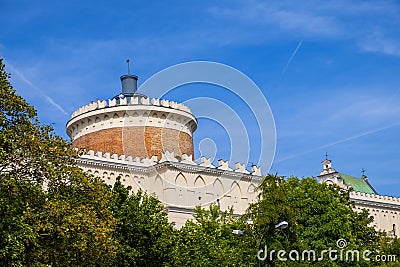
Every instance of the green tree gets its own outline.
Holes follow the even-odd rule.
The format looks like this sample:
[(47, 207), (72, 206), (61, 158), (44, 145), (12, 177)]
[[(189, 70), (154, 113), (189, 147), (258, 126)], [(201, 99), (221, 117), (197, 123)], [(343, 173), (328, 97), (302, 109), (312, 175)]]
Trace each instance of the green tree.
[(110, 191), (101, 181), (85, 174), (76, 165), (77, 151), (71, 149), (70, 143), (55, 134), (50, 126), (40, 124), (35, 109), (16, 93), (8, 80), (9, 76), (6, 72), (1, 58), (0, 60), (0, 219), (0, 265), (5, 266), (39, 266), (43, 265), (60, 266), (106, 266), (110, 264), (115, 254), (116, 246), (115, 242), (112, 238), (113, 227), (115, 220), (107, 207), (108, 202), (111, 196)]
[[(378, 247), (379, 235), (370, 224), (373, 220), (365, 210), (359, 213), (353, 210), (354, 204), (350, 201), (349, 192), (332, 185), (318, 183), (314, 178), (299, 179), (295, 177), (290, 178), (286, 181), (281, 177), (270, 175), (264, 179), (259, 188), (260, 196), (258, 201), (250, 206), (248, 212), (245, 216), (253, 221), (253, 230), (263, 244), (268, 246), (268, 251), (282, 249), (287, 251), (286, 258), (291, 250), (296, 250), (300, 252), (307, 250), (315, 250), (317, 259), (321, 256), (321, 252), (330, 248), (340, 250), (337, 245), (339, 239), (347, 240), (345, 250), (359, 250), (361, 254), (365, 250), (375, 251)], [(374, 263), (363, 261), (333, 261), (329, 259), (327, 253), (322, 261), (279, 261), (275, 255), (273, 263), (276, 266), (307, 266), (311, 265), (322, 266), (360, 266), (374, 265)], [(276, 223), (283, 220), (289, 222), (289, 228), (281, 231), (271, 231)]]
[(30, 255), (42, 263), (49, 264), (53, 266), (111, 266), (117, 250), (117, 242), (113, 237), (116, 221), (111, 212), (108, 208), (108, 204), (111, 198), (111, 191), (100, 181), (83, 175), (82, 179), (78, 182), (71, 183), (63, 188), (55, 191), (50, 191), (46, 193), (46, 200), (40, 212), (33, 215), (36, 219), (34, 228), (40, 234), (40, 246), (36, 247)]
[(131, 188), (123, 186), (118, 176), (112, 190), (112, 199), (109, 204), (110, 208), (117, 220), (115, 236), (119, 243), (119, 249), (113, 266), (161, 266), (166, 263), (171, 261), (171, 253), (175, 239), (176, 231), (173, 227), (173, 224), (168, 222), (168, 217), (166, 209), (158, 199), (140, 190), (138, 192), (130, 194)]
[(390, 255), (390, 259), (386, 256), (387, 261), (381, 262), (381, 266), (388, 266), (392, 267), (398, 266), (400, 265), (399, 260), (400, 262), (400, 240), (397, 236), (393, 237), (394, 236), (388, 236), (385, 232), (381, 233), (381, 238), (380, 242), (379, 255), (383, 255), (388, 256)]
[(39, 235), (34, 228), (34, 220), (30, 219), (31, 214), (43, 205), (44, 201), (44, 194), (41, 187), (29, 182), (19, 181), (12, 179), (4, 179), (0, 184), (0, 266), (24, 266), (28, 265), (30, 260), (28, 255), (34, 246), (38, 246)]
[(239, 218), (233, 216), (233, 210), (221, 211), (217, 205), (211, 204), (208, 210), (200, 207), (196, 207), (194, 217), (195, 221), (188, 220), (179, 232), (179, 240), (175, 247), (173, 260), (169, 266), (248, 266), (251, 262), (255, 263), (255, 259), (256, 252), (255, 245), (250, 235), (234, 235), (231, 231), (243, 229), (244, 225)]

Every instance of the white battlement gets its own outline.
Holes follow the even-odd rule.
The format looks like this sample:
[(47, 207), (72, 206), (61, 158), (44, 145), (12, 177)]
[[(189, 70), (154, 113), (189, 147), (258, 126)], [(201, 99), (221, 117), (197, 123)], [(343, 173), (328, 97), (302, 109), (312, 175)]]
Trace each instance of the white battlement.
[(391, 196), (386, 196), (374, 194), (370, 194), (361, 192), (354, 192), (354, 191), (350, 193), (350, 197), (359, 200), (364, 200), (369, 201), (380, 202), (390, 204), (394, 204), (399, 205), (400, 203), (400, 198), (395, 197)]
[(189, 108), (183, 104), (172, 101), (162, 99), (143, 97), (145, 96), (135, 96), (131, 97), (127, 97), (116, 100), (115, 98), (107, 100), (101, 100), (94, 101), (87, 105), (81, 107), (74, 112), (71, 117), (72, 118), (76, 117), (87, 112), (99, 109), (110, 107), (130, 105), (148, 105), (164, 107), (180, 110), (186, 112), (191, 113)]
[(251, 170), (245, 170), (245, 164), (239, 163), (235, 164), (235, 169), (230, 168), (228, 161), (218, 160), (219, 166), (212, 165), (211, 158), (201, 157), (201, 162), (197, 163), (192, 160), (192, 155), (188, 155), (184, 154), (180, 158), (175, 156), (173, 150), (172, 152), (166, 151), (162, 153), (161, 160), (156, 155), (149, 158), (138, 158), (140, 157), (133, 158), (130, 156), (114, 154), (111, 155), (109, 152), (104, 153), (100, 151), (94, 152), (93, 150), (89, 150), (86, 154), (80, 156), (80, 159), (94, 160), (108, 162), (124, 164), (143, 167), (148, 167), (153, 166), (160, 163), (167, 162), (173, 162), (195, 166), (217, 169), (236, 172), (250, 175), (261, 176), (261, 168), (253, 165)]

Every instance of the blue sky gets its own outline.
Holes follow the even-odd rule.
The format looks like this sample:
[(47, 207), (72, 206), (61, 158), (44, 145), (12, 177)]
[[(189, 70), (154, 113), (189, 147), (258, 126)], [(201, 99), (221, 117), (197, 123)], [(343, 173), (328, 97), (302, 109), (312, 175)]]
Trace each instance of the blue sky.
[[(324, 153), (328, 153), (338, 171), (359, 177), (363, 168), (378, 192), (382, 194), (400, 196), (400, 29), (400, 3), (396, 1), (251, 1), (74, 1), (18, 1), (0, 0), (0, 56), (4, 58), (14, 86), (20, 94), (36, 107), (42, 122), (53, 123), (57, 133), (66, 138), (65, 125), (74, 110), (96, 99), (108, 99), (120, 91), (119, 75), (126, 73), (125, 59), (131, 58), (133, 72), (139, 76), (139, 84), (164, 68), (183, 62), (198, 60), (214, 61), (229, 65), (243, 72), (255, 82), (262, 91), (272, 110), (276, 124), (277, 146), (271, 172), (282, 175), (315, 176), (319, 174)], [(246, 125), (251, 119), (251, 111), (237, 99), (221, 88), (214, 86), (191, 85), (169, 92), (168, 98), (183, 102), (198, 97), (206, 97), (226, 101), (244, 121), (249, 132), (251, 147), (250, 161), (257, 156), (257, 137), (252, 137), (252, 126)], [(199, 120), (199, 128), (195, 135), (196, 146), (202, 141), (202, 153), (216, 154), (216, 158), (229, 158), (229, 147), (223, 125), (210, 120)], [(219, 106), (207, 105), (204, 109), (219, 111)]]

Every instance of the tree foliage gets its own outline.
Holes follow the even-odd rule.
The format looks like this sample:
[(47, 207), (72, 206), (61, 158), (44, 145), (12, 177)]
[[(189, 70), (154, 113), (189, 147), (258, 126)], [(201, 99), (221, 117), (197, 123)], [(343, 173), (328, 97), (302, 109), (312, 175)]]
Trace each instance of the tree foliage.
[(211, 204), (208, 210), (200, 207), (196, 207), (194, 217), (195, 221), (190, 220), (179, 230), (179, 242), (176, 243), (173, 260), (169, 266), (249, 266), (249, 263), (255, 262), (256, 248), (252, 241), (251, 237), (246, 234), (242, 236), (232, 234), (233, 229), (243, 229), (244, 224), (238, 218), (233, 216), (233, 210), (221, 211), (216, 204)]
[(115, 220), (107, 207), (111, 194), (101, 181), (85, 174), (76, 165), (77, 152), (70, 148), (70, 144), (60, 137), (56, 135), (50, 126), (40, 124), (37, 118), (35, 109), (16, 93), (8, 80), (9, 76), (6, 72), (4, 64), (0, 58), (0, 219), (0, 265), (5, 266), (104, 266), (110, 263), (114, 256), (116, 248), (116, 244), (112, 238), (113, 226)]
[(400, 259), (400, 239), (397, 237), (390, 236), (386, 233), (381, 233), (381, 238), (380, 243), (379, 254), (382, 255), (389, 256), (393, 259), (393, 255), (395, 260), (387, 260), (383, 262), (382, 261), (380, 266), (396, 267), (400, 265), (399, 263)]
[(5, 179), (0, 184), (0, 266), (27, 266), (30, 260), (29, 255), (33, 247), (39, 246), (39, 234), (34, 230), (36, 220), (31, 218), (43, 205), (45, 198), (41, 187), (35, 184), (11, 179)]
[[(373, 220), (365, 210), (359, 213), (353, 210), (354, 204), (350, 201), (349, 192), (336, 186), (318, 182), (313, 178), (300, 179), (293, 177), (287, 180), (270, 174), (260, 185), (260, 199), (249, 207), (248, 217), (254, 221), (254, 230), (264, 248), (266, 244), (270, 250), (284, 250), (288, 253), (292, 250), (302, 251), (307, 250), (315, 250), (317, 260), (291, 261), (284, 262), (276, 259), (276, 254), (274, 260), (276, 266), (307, 266), (311, 265), (322, 266), (342, 266), (344, 261), (331, 261), (327, 254), (322, 260), (318, 261), (323, 250), (340, 250), (337, 241), (343, 239), (347, 243), (343, 250), (358, 250), (362, 252), (366, 250), (376, 251), (380, 236), (370, 224)], [(275, 224), (283, 220), (287, 221), (290, 227), (280, 231), (270, 231)], [(345, 261), (346, 266), (368, 266), (374, 263), (362, 261)]]
[(176, 230), (173, 229), (173, 224), (168, 222), (168, 217), (167, 212), (161, 202), (156, 198), (140, 190), (138, 192), (130, 194), (131, 187), (122, 186), (119, 176), (112, 190), (112, 199), (109, 204), (117, 221), (115, 233), (115, 237), (119, 244), (118, 252), (113, 266), (161, 266), (166, 263), (171, 261), (171, 253), (175, 239)]

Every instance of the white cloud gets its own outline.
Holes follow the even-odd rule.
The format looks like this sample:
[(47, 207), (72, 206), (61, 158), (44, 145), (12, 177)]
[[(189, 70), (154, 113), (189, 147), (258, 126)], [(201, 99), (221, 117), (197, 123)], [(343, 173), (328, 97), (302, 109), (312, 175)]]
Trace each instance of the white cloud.
[[(247, 34), (252, 33), (254, 38), (247, 38), (250, 40), (267, 40), (265, 35), (307, 40), (326, 38), (330, 39), (351, 41), (358, 45), (363, 52), (376, 52), (394, 56), (400, 56), (400, 42), (398, 13), (400, 12), (400, 6), (394, 2), (386, 1), (379, 2), (357, 1), (312, 1), (304, 2), (284, 1), (274, 2), (242, 1), (238, 6), (222, 7), (215, 6), (209, 9), (209, 13), (220, 20), (224, 19), (236, 26), (237, 30)], [(379, 29), (379, 34), (374, 33)]]
[(264, 3), (253, 1), (249, 1), (237, 7), (225, 8), (215, 7), (209, 8), (209, 13), (219, 18), (224, 18), (238, 20), (253, 25), (261, 25), (273, 31), (276, 26), (281, 30), (289, 31), (299, 33), (305, 35), (336, 35), (338, 32), (338, 27), (335, 21), (330, 16), (326, 15), (314, 14), (291, 6), (285, 7), (268, 3)]
[(372, 36), (364, 40), (360, 45), (361, 49), (367, 52), (373, 52), (382, 53), (388, 55), (396, 56), (400, 56), (400, 44), (399, 40), (395, 40), (387, 39), (384, 37), (380, 37)]
[(301, 156), (327, 148), (335, 146), (339, 144), (345, 143), (351, 141), (383, 131), (397, 126), (400, 125), (400, 120), (399, 122), (388, 125), (386, 125), (382, 127), (372, 129), (349, 136), (329, 142), (319, 146), (292, 154), (287, 156), (285, 156), (274, 161), (275, 164)]
[[(344, 88), (340, 90), (332, 88), (329, 89), (330, 94), (328, 99), (321, 99), (321, 92), (302, 98), (307, 102), (302, 103), (302, 106), (294, 112), (277, 117), (277, 126), (278, 148), (277, 157), (273, 164), (276, 164), (317, 152), (329, 148), (334, 148), (341, 144), (359, 144), (368, 139), (362, 138), (378, 134), (384, 136), (392, 131), (398, 132), (400, 123), (400, 94), (394, 92), (387, 88), (379, 88), (371, 85), (369, 88)], [(290, 107), (294, 103), (285, 103)]]
[[(400, 121), (400, 107), (398, 104), (400, 100), (400, 96), (386, 92), (379, 95), (376, 93), (369, 93), (364, 91), (360, 91), (356, 92), (350, 92), (344, 95), (341, 95), (342, 99), (348, 99), (348, 101), (337, 102), (338, 104), (334, 112), (331, 113), (330, 120), (338, 122), (345, 120), (350, 121), (358, 121), (365, 124), (372, 124), (386, 122)], [(363, 94), (359, 93), (363, 92)]]

